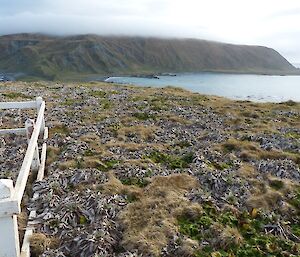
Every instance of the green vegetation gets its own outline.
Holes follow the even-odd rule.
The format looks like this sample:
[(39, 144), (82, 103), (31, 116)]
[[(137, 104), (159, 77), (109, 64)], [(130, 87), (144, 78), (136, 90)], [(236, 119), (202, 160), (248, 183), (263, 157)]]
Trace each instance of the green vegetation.
[(143, 121), (151, 119), (154, 120), (156, 119), (156, 116), (154, 114), (150, 114), (145, 112), (138, 112), (134, 113), (131, 115), (139, 120), (142, 120)]
[[(10, 70), (12, 72), (24, 72), (26, 80), (33, 81), (41, 78), (49, 80), (81, 80), (101, 74), (152, 74), (164, 71), (183, 72), (215, 71), (224, 72), (241, 72), (275, 74), (282, 74), (297, 73), (297, 70), (278, 53), (272, 49), (253, 46), (239, 46), (199, 40), (187, 40), (122, 37), (118, 38), (93, 35), (81, 36), (81, 40), (77, 40), (76, 36), (59, 38), (50, 36), (32, 34), (20, 35), (0, 36), (0, 46), (2, 50), (0, 54), (0, 69)], [(123, 55), (122, 50), (125, 46), (130, 55)], [(31, 38), (37, 43), (30, 46)], [(17, 44), (11, 44), (14, 40), (20, 42)], [(106, 46), (104, 51), (102, 45)], [(209, 59), (209, 66), (207, 61)]]
[[(274, 235), (271, 233), (265, 233), (265, 229), (270, 224), (276, 223), (273, 217), (256, 211), (251, 213), (245, 212), (237, 214), (230, 211), (217, 212), (215, 208), (210, 204), (205, 204), (203, 213), (196, 217), (182, 216), (178, 218), (178, 223), (180, 232), (199, 242), (206, 241), (212, 242), (195, 253), (195, 256), (202, 257), (218, 256), (239, 257), (248, 257), (280, 256), (285, 257), (288, 253), (293, 254), (287, 256), (299, 256), (300, 250), (297, 244), (283, 237)], [(292, 227), (295, 234), (300, 233), (299, 225), (295, 223)]]
[(295, 193), (294, 197), (290, 200), (290, 204), (294, 206), (297, 210), (300, 215), (300, 187), (297, 187), (296, 191), (295, 189)]
[(149, 183), (150, 182), (144, 179), (145, 178), (130, 177), (129, 178), (125, 178), (120, 180), (121, 181), (123, 185), (135, 185), (142, 188), (143, 187), (147, 186)]
[(194, 158), (194, 154), (190, 152), (182, 156), (170, 155), (161, 152), (155, 151), (146, 156), (146, 157), (152, 160), (153, 162), (162, 164), (167, 166), (168, 168), (173, 169), (182, 168), (186, 168), (192, 163)]
[(284, 182), (282, 180), (274, 179), (272, 181), (271, 179), (269, 183), (270, 187), (271, 187), (276, 190), (279, 190), (283, 188), (284, 186)]
[(1, 95), (7, 98), (12, 99), (22, 98), (25, 99), (32, 99), (32, 97), (19, 92), (4, 92), (6, 93), (1, 93)]

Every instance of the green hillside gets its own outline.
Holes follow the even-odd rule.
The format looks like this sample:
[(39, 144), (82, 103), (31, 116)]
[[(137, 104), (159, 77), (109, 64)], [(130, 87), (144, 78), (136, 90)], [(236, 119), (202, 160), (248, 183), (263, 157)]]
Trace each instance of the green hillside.
[(168, 39), (133, 37), (125, 37), (88, 35), (61, 37), (32, 34), (17, 34), (17, 35), (0, 36), (0, 70), (8, 72), (22, 72), (27, 76), (33, 76), (52, 80), (70, 77), (72, 79), (86, 75), (97, 74), (107, 75), (118, 74), (136, 74), (166, 72), (188, 72), (211, 71), (276, 74), (293, 74), (299, 71), (275, 50), (266, 47), (258, 46), (235, 45), (192, 39)]

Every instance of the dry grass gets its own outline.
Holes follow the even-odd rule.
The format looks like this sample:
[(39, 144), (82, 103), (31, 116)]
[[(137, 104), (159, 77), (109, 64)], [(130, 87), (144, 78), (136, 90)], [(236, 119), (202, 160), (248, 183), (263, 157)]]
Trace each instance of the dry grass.
[(64, 135), (64, 136), (69, 134), (70, 133), (69, 128), (65, 125), (61, 123), (57, 122), (55, 122), (51, 125), (53, 126), (49, 129), (49, 138), (51, 138), (56, 134)]
[(90, 149), (89, 149), (94, 156), (96, 156), (100, 157), (100, 155), (103, 157), (110, 157), (111, 155), (111, 153), (110, 153), (105, 150), (105, 145), (101, 144), (101, 141), (99, 136), (94, 133), (89, 133), (85, 135), (84, 135), (79, 138), (80, 140), (81, 141), (86, 142), (89, 146)]
[(280, 212), (284, 214), (290, 215), (294, 212), (294, 208), (287, 202), (289, 201), (288, 196), (292, 194), (297, 186), (299, 186), (292, 181), (287, 179), (280, 179), (276, 177), (269, 176), (264, 178), (264, 181), (262, 181), (255, 179), (250, 180), (253, 187), (252, 194), (247, 201), (247, 206), (251, 208), (269, 210), (277, 209), (280, 205)]
[(245, 161), (253, 160), (266, 159), (291, 159), (295, 161), (297, 164), (299, 156), (298, 158), (295, 154), (276, 150), (272, 150), (268, 151), (261, 149), (258, 143), (254, 142), (246, 141), (242, 141), (234, 139), (229, 139), (228, 141), (217, 146), (216, 147), (217, 150), (221, 150), (225, 152), (226, 153), (232, 152), (236, 152), (238, 153), (240, 158)]
[(160, 127), (154, 126), (149, 126), (139, 125), (135, 125), (137, 126), (124, 127), (120, 128), (117, 132), (118, 139), (121, 140), (126, 141), (126, 137), (131, 136), (137, 136), (141, 138), (143, 140), (149, 140), (153, 138), (154, 134), (159, 128)]
[(59, 243), (59, 240), (55, 238), (51, 238), (41, 233), (34, 233), (30, 238), (30, 248), (32, 256), (39, 256), (46, 250), (50, 248), (50, 249), (54, 249), (58, 247)]
[(219, 236), (219, 241), (218, 239), (221, 248), (224, 249), (230, 249), (231, 247), (235, 247), (240, 246), (243, 242), (244, 239), (240, 233), (237, 228), (226, 226), (222, 231)]
[(239, 169), (237, 173), (243, 177), (247, 178), (254, 177), (258, 174), (257, 170), (253, 166), (249, 164), (243, 163)]
[(174, 115), (167, 115), (165, 118), (165, 119), (170, 121), (172, 122), (179, 123), (184, 125), (188, 125), (192, 124), (192, 121), (190, 121), (182, 117)]
[(22, 242), (23, 240), (24, 235), (26, 230), (28, 220), (28, 216), (26, 211), (22, 210), (22, 211), (17, 217), (18, 223), (19, 237), (19, 241)]
[(128, 196), (132, 199), (138, 199), (142, 198), (143, 192), (141, 188), (131, 185), (123, 185), (121, 181), (116, 178), (112, 172), (109, 172), (108, 175), (108, 182), (102, 185), (100, 185), (100, 189), (106, 194), (124, 194)]
[(59, 169), (64, 170), (71, 168), (75, 168), (77, 166), (77, 162), (74, 160), (68, 160), (66, 161), (58, 163), (60, 164), (58, 165)]
[(165, 177), (159, 176), (153, 178), (148, 186), (142, 189), (134, 186), (125, 186), (117, 179), (111, 175), (109, 181), (102, 186), (105, 193), (125, 193), (135, 197), (136, 201), (129, 203), (119, 216), (120, 221), (124, 229), (124, 235), (121, 245), (127, 249), (137, 249), (141, 252), (158, 256), (163, 248), (177, 231), (177, 217), (183, 215), (196, 216), (200, 214), (202, 210), (200, 206), (192, 203), (183, 196), (189, 190), (196, 187), (197, 183), (196, 179), (186, 174), (177, 174)]
[(127, 150), (131, 151), (135, 151), (142, 150), (148, 147), (154, 150), (161, 151), (165, 151), (168, 146), (168, 145), (152, 143), (134, 143), (119, 141), (112, 140), (112, 141), (106, 143), (104, 146), (109, 149), (109, 148), (114, 147), (120, 147)]
[(51, 146), (47, 146), (47, 153), (46, 166), (47, 166), (56, 161), (58, 157), (61, 152), (61, 149), (56, 147)]
[(283, 197), (281, 193), (277, 191), (267, 189), (266, 192), (265, 192), (261, 194), (257, 194), (253, 195), (248, 199), (247, 204), (249, 207), (254, 208), (260, 209), (271, 210), (278, 207), (281, 200), (283, 200)]

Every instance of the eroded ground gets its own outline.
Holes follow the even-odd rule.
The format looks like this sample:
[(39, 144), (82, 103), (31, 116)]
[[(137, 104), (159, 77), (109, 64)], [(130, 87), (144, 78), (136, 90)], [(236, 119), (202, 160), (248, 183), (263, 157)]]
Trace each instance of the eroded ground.
[[(175, 88), (160, 89), (129, 87), (99, 83), (79, 84), (8, 83), (0, 85), (0, 101), (26, 100), (41, 95), (46, 101), (46, 122), (50, 129), (50, 137), (48, 141), (47, 176), (43, 182), (33, 184), (33, 192), (39, 192), (40, 198), (30, 200), (23, 208), (37, 211), (36, 232), (32, 240), (34, 254), (44, 256), (212, 256), (300, 256), (300, 227), (299, 222), (300, 200), (300, 103), (290, 102), (275, 104), (258, 104), (250, 102), (231, 101), (223, 98), (205, 96)], [(14, 178), (18, 168), (7, 171), (12, 158), (20, 159), (23, 152), (13, 147), (8, 151), (4, 144), (16, 145), (16, 138), (1, 138), (1, 176)], [(11, 115), (10, 111), (2, 114), (3, 118)], [(19, 119), (25, 119), (26, 115), (18, 114)]]

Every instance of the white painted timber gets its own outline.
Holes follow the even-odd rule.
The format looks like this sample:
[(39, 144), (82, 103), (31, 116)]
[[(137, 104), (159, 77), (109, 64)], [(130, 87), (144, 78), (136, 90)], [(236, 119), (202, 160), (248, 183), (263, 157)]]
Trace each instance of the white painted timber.
[[(28, 119), (25, 121), (25, 125), (27, 140), (29, 144), (35, 125), (35, 121), (32, 119)], [(36, 142), (35, 149), (33, 159), (31, 165), (31, 167), (34, 171), (38, 170), (40, 163), (39, 153), (38, 149), (38, 145)]]
[(48, 138), (48, 129), (49, 128), (45, 127), (44, 132), (44, 139), (43, 137), (44, 142), (42, 146), (41, 159), (41, 160), (37, 176), (37, 181), (39, 181), (43, 180), (44, 176), (45, 165), (46, 161), (46, 156), (47, 146), (46, 141)]
[[(34, 229), (34, 227), (30, 224), (28, 224), (24, 237), (23, 244), (21, 250), (21, 257), (30, 257), (30, 237), (32, 236)], [(44, 173), (46, 158), (46, 142), (44, 142), (42, 148), (41, 159), (41, 163), (38, 172), (37, 177), (37, 181), (42, 181), (44, 177)], [(31, 211), (29, 216), (29, 220), (31, 220), (36, 217), (36, 211)], [(43, 136), (44, 141), (48, 139), (48, 129), (46, 126), (44, 132), (44, 138)], [(35, 198), (39, 197), (38, 194), (36, 194), (32, 197)]]
[(26, 129), (24, 128), (17, 128), (13, 129), (0, 129), (0, 135), (9, 134), (25, 135), (26, 133)]
[(46, 102), (42, 102), (34, 128), (31, 138), (29, 142), (28, 146), (22, 165), (16, 182), (15, 189), (14, 199), (18, 200), (20, 204), (24, 193), (30, 170), (31, 164), (36, 150), (37, 142), (41, 128), (44, 117), (45, 103)]
[(29, 109), (36, 108), (37, 103), (35, 102), (37, 101), (30, 101), (26, 102), (0, 102), (0, 109)]
[[(36, 99), (36, 103), (37, 113), (38, 113), (40, 109), (43, 102), (43, 101), (42, 97), (37, 97)], [(43, 116), (42, 126), (41, 129), (41, 133), (43, 133), (45, 128), (45, 120)]]
[[(17, 216), (9, 214), (10, 215), (0, 217), (0, 226), (1, 230), (0, 237), (0, 257), (20, 257), (20, 249), (18, 229), (17, 220)], [(13, 181), (8, 179), (2, 179), (0, 182), (0, 199), (3, 200), (7, 199), (11, 199), (12, 195), (14, 194)]]
[[(46, 141), (48, 137), (48, 129), (45, 125), (44, 113), (45, 111), (45, 103), (41, 97), (37, 97), (36, 101), (24, 102), (10, 102), (0, 103), (0, 109), (26, 109), (33, 108), (37, 109), (38, 114), (36, 122), (33, 120), (27, 120), (25, 124), (25, 128), (7, 129), (1, 129), (0, 134), (24, 134), (27, 136), (28, 144), (27, 150), (14, 188), (12, 180), (0, 180), (0, 257), (30, 257), (30, 238), (34, 230), (34, 222), (32, 221), (36, 216), (36, 211), (31, 211), (29, 215), (29, 221), (25, 233), (21, 250), (20, 249), (19, 238), (16, 214), (20, 214), (20, 206), (26, 186), (29, 174), (31, 169), (35, 169), (38, 170), (37, 181), (41, 181), (44, 177), (44, 173), (46, 158), (46, 152), (47, 146)], [(43, 135), (43, 141), (41, 156), (39, 156), (38, 141), (40, 135)], [(33, 198), (39, 197), (39, 194), (34, 194)]]
[(17, 200), (14, 200), (10, 198), (8, 198), (0, 200), (0, 218), (4, 216), (16, 214), (19, 214), (20, 212), (20, 206)]

